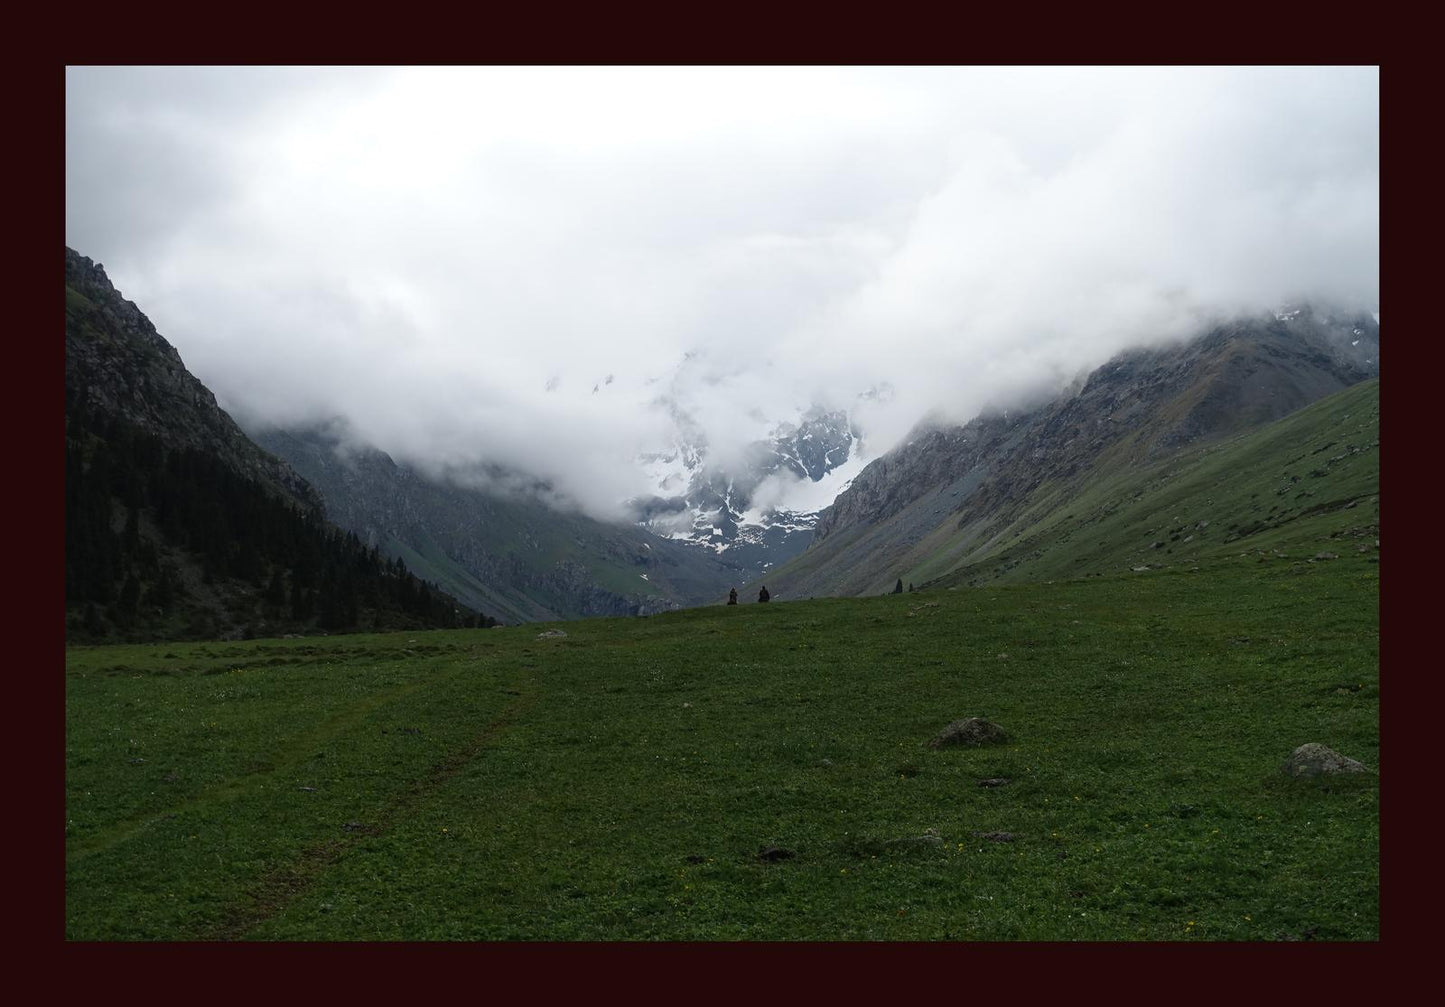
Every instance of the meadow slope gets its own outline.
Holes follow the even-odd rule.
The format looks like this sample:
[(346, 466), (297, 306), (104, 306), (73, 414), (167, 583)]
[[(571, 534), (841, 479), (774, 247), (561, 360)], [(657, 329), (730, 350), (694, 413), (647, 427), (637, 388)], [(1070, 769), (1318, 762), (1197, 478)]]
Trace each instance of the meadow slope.
[[(597, 620), (506, 628), (222, 643), (69, 648), (66, 654), (66, 935), (67, 939), (504, 940), (1376, 940), (1379, 935), (1379, 554), (1374, 540), (1324, 561), (1315, 548), (1245, 550), (1167, 569), (1064, 581), (690, 610), (645, 618)], [(1370, 771), (1321, 782), (1287, 780), (1281, 762), (1303, 742), (1320, 742), (1363, 762)], [(1005, 745), (931, 750), (926, 743), (949, 721), (985, 715), (1010, 731)]]

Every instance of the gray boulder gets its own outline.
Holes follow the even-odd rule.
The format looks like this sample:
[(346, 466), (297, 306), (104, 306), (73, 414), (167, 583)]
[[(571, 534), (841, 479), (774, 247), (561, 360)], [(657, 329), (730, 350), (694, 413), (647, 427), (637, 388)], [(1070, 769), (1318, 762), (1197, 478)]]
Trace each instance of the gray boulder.
[(1008, 733), (998, 725), (982, 718), (975, 717), (952, 721), (934, 738), (927, 744), (932, 748), (939, 748), (951, 746), (976, 746), (1002, 743), (1008, 740)]
[(1319, 743), (1307, 743), (1297, 748), (1284, 763), (1283, 770), (1290, 777), (1310, 777), (1350, 772), (1363, 772), (1367, 769), (1362, 763), (1342, 755)]

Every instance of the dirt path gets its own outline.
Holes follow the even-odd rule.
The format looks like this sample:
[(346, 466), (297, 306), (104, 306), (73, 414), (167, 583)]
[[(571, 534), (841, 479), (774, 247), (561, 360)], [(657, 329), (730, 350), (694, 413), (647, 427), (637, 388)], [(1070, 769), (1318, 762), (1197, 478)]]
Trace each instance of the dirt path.
[(248, 891), (245, 904), (235, 906), (230, 914), (210, 932), (200, 937), (205, 940), (238, 940), (283, 911), (285, 907), (308, 890), (327, 869), (340, 860), (348, 850), (365, 837), (382, 834), (401, 816), (444, 785), (477, 757), (504, 731), (514, 724), (538, 700), (537, 681), (534, 673), (520, 686), (521, 694), (476, 736), (441, 759), (420, 779), (398, 793), (374, 816), (375, 820), (359, 826), (346, 836), (309, 847), (261, 877)]

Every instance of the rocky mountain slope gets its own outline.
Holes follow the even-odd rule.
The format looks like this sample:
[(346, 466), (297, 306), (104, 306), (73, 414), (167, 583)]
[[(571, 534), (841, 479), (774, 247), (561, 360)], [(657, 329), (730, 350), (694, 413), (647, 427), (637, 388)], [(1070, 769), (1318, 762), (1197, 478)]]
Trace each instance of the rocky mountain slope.
[(234, 637), (303, 632), (469, 625), (488, 621), (326, 522), (319, 494), (294, 470), (250, 441), (136, 306), (117, 293), (100, 265), (66, 248), (66, 372), (65, 569), (68, 642)]
[(437, 583), (467, 603), (510, 621), (644, 614), (721, 601), (732, 588), (801, 552), (811, 539), (816, 514), (754, 505), (754, 494), (771, 478), (818, 482), (847, 462), (858, 435), (845, 412), (808, 411), (795, 423), (781, 423), (726, 467), (711, 457), (706, 436), (679, 407), (672, 412), (677, 434), (673, 450), (641, 459), (658, 494), (631, 501), (635, 525), (611, 525), (551, 508), (534, 498), (478, 490), (427, 475), (373, 447), (356, 447), (343, 421), (302, 429), (255, 428), (253, 439), (297, 469), (321, 493), (331, 518), (386, 555), (400, 559), (415, 573)]
[(641, 459), (657, 489), (655, 495), (632, 502), (640, 525), (662, 536), (712, 550), (742, 569), (758, 574), (804, 550), (810, 542), (818, 510), (754, 503), (761, 486), (773, 479), (807, 481), (816, 484), (845, 465), (852, 457), (860, 435), (846, 412), (813, 408), (793, 422), (779, 423), (766, 438), (752, 442), (739, 459), (725, 466), (710, 458), (705, 435), (683, 415), (676, 416), (678, 439), (672, 451)]
[(1304, 306), (1222, 324), (1188, 343), (1122, 353), (1058, 399), (1032, 410), (989, 413), (961, 426), (920, 429), (904, 445), (869, 465), (819, 518), (810, 550), (768, 577), (769, 587), (778, 597), (878, 593), (894, 587), (897, 578), (922, 583), (979, 560), (1025, 534), (1027, 528), (1054, 513), (1090, 483), (1274, 421), (1310, 403), (1379, 373), (1379, 322), (1369, 314)]
[(747, 579), (748, 572), (714, 553), (628, 525), (606, 525), (579, 514), (551, 510), (535, 499), (497, 495), (433, 479), (375, 449), (348, 447), (344, 427), (337, 423), (323, 428), (255, 430), (256, 441), (290, 462), (319, 489), (331, 518), (365, 542), (466, 601), (509, 622), (600, 616), (640, 615), (722, 600), (730, 587)]
[(119, 296), (102, 265), (66, 248), (65, 383), (68, 392), (82, 397), (92, 411), (121, 421), (171, 447), (190, 449), (214, 457), (230, 470), (265, 487), (305, 510), (318, 511), (321, 499), (290, 466), (257, 447), (217, 404), (214, 395), (186, 369), (178, 353), (134, 303)]

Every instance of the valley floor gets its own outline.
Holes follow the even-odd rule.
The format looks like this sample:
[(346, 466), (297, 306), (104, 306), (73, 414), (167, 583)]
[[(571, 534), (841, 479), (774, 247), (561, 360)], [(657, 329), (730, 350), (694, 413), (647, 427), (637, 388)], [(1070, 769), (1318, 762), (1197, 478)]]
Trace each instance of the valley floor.
[[(688, 610), (646, 618), (372, 636), (68, 649), (66, 664), (66, 936), (73, 940), (1377, 940), (1379, 933), (1379, 567), (1374, 553), (1318, 563), (1251, 555), (1203, 567), (1041, 584)], [(1367, 765), (1367, 772), (1310, 781), (1285, 778), (1283, 760), (1304, 742), (1320, 742)], [(1010, 740), (994, 747), (934, 749), (926, 745), (950, 720), (983, 716), (1007, 729)]]

